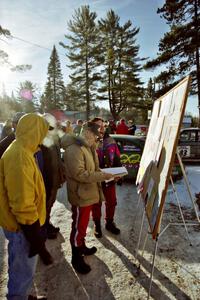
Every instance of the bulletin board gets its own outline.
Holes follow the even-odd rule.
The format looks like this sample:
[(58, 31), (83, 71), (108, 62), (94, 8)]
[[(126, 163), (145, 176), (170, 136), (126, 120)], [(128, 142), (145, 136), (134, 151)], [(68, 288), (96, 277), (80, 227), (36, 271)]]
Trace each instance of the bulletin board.
[(145, 208), (153, 239), (155, 239), (160, 232), (160, 228), (164, 206), (165, 199), (175, 157), (179, 134), (184, 114), (188, 94), (190, 78), (188, 76), (166, 94), (154, 102), (152, 114), (144, 149), (141, 160), (136, 182), (138, 186), (138, 190), (144, 202)]

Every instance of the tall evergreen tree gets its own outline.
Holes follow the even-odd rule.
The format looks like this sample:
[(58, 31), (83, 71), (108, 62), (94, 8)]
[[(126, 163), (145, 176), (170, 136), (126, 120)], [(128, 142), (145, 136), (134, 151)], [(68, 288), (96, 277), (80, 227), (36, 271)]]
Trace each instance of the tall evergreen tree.
[(60, 62), (59, 59), (56, 48), (54, 45), (53, 48), (50, 58), (50, 61), (48, 66), (47, 81), (45, 88), (44, 94), (42, 95), (41, 102), (41, 106), (42, 110), (47, 111), (49, 111), (55, 109), (62, 109), (65, 104), (65, 95), (66, 93), (62, 75)]
[(78, 111), (84, 110), (84, 106), (82, 106), (82, 101), (80, 101), (81, 97), (81, 92), (79, 90), (78, 86), (73, 85), (73, 83), (71, 82), (67, 84), (66, 89), (66, 108), (67, 110)]
[(21, 110), (27, 113), (33, 112), (37, 110), (37, 98), (35, 94), (37, 88), (35, 84), (34, 84), (30, 81), (24, 81), (26, 82), (21, 82), (17, 91), (17, 99), (21, 106)]
[(155, 79), (150, 78), (147, 84), (147, 87), (145, 91), (145, 98), (151, 100), (152, 102), (156, 99), (155, 90)]
[(22, 109), (21, 105), (17, 100), (14, 95), (12, 91), (12, 93), (11, 97), (6, 93), (6, 89), (4, 86), (4, 88), (0, 94), (0, 119), (4, 121), (8, 119), (8, 118), (12, 118), (15, 112), (20, 111), (22, 111)]
[(141, 69), (138, 56), (139, 47), (136, 43), (136, 36), (139, 32), (139, 28), (133, 28), (130, 20), (126, 22), (123, 26), (120, 26), (119, 21), (120, 20), (119, 16), (115, 14), (113, 10), (110, 10), (107, 14), (106, 18), (99, 21), (99, 25), (101, 38), (102, 52), (102, 62), (103, 66), (102, 71), (102, 84), (99, 90), (100, 92), (104, 93), (104, 98), (109, 100), (110, 109), (114, 119), (119, 118), (119, 114), (130, 105), (134, 105), (134, 101), (135, 103), (141, 95), (141, 89), (140, 87), (141, 83), (138, 74)]
[(192, 77), (191, 93), (198, 95), (199, 116), (200, 114), (200, 64), (199, 59), (200, 37), (200, 0), (175, 0), (177, 1), (166, 0), (163, 6), (156, 11), (166, 20), (170, 27), (170, 31), (164, 34), (164, 36), (159, 43), (159, 52), (157, 57), (146, 64), (146, 68), (153, 68), (157, 66), (165, 65), (166, 69), (156, 78), (156, 82), (160, 83), (160, 94), (162, 94), (171, 87), (176, 84), (181, 77), (190, 73)]
[(60, 45), (67, 49), (67, 55), (70, 61), (70, 65), (69, 67), (73, 70), (70, 76), (73, 85), (79, 88), (80, 99), (86, 108), (87, 115), (87, 119), (90, 117), (91, 101), (95, 100), (96, 88), (96, 84), (95, 84), (98, 79), (98, 73), (96, 68), (97, 64), (97, 58), (99, 54), (100, 49), (98, 43), (98, 30), (96, 25), (95, 20), (97, 16), (95, 12), (91, 12), (89, 6), (83, 6), (76, 10), (73, 17), (68, 23), (68, 27), (71, 33), (70, 35), (64, 35), (70, 44), (65, 44), (61, 42)]

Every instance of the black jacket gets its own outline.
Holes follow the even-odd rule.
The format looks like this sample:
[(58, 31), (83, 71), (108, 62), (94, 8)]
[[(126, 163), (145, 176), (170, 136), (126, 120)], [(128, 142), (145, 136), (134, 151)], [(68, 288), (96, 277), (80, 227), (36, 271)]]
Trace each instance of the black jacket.
[(12, 133), (11, 134), (7, 136), (3, 139), (0, 141), (0, 158), (1, 158), (3, 154), (8, 147), (15, 139), (15, 134), (14, 132)]

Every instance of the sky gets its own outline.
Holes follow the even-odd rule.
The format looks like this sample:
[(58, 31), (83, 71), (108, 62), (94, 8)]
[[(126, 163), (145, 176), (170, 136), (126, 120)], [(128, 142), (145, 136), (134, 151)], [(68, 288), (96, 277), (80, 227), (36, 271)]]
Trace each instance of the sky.
[[(158, 44), (161, 37), (168, 31), (168, 27), (165, 22), (156, 12), (158, 7), (163, 6), (164, 0), (92, 0), (88, 1), (74, 0), (17, 0), (0, 0), (0, 25), (4, 28), (9, 29), (14, 39), (0, 39), (0, 48), (8, 53), (10, 61), (14, 64), (32, 64), (32, 69), (24, 73), (20, 73), (12, 72), (5, 68), (0, 67), (0, 92), (1, 94), (3, 84), (7, 93), (11, 95), (11, 91), (15, 92), (20, 82), (27, 80), (31, 81), (39, 87), (40, 93), (42, 93), (47, 79), (47, 69), (53, 45), (56, 46), (61, 64), (63, 77), (65, 84), (69, 81), (68, 77), (70, 72), (66, 65), (69, 63), (66, 57), (65, 51), (59, 44), (59, 42), (66, 42), (64, 35), (69, 33), (67, 23), (72, 18), (74, 11), (82, 5), (89, 5), (91, 11), (97, 12), (97, 19), (104, 18), (108, 10), (112, 9), (119, 15), (121, 25), (130, 19), (134, 27), (139, 27), (140, 30), (137, 36), (137, 43), (140, 47), (139, 53), (139, 57), (151, 58), (155, 58), (158, 51)], [(189, 97), (186, 109), (186, 111), (198, 116), (197, 101), (197, 97)], [(147, 83), (148, 79), (157, 75), (160, 71), (156, 69), (153, 71), (144, 71), (140, 74), (141, 80)]]

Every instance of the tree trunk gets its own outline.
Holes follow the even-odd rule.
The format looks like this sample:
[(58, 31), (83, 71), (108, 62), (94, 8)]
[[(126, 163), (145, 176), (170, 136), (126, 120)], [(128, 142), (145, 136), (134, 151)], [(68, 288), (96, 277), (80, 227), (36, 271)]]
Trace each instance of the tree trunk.
[(54, 105), (53, 104), (55, 110), (57, 108), (57, 104), (56, 101), (57, 103), (56, 94), (56, 89), (55, 74), (55, 65), (53, 68), (53, 74), (54, 72), (53, 77), (53, 91)]
[(85, 59), (86, 67), (86, 119), (89, 120), (90, 114), (90, 101), (89, 86), (89, 72), (88, 63), (87, 50), (86, 52), (86, 61)]

